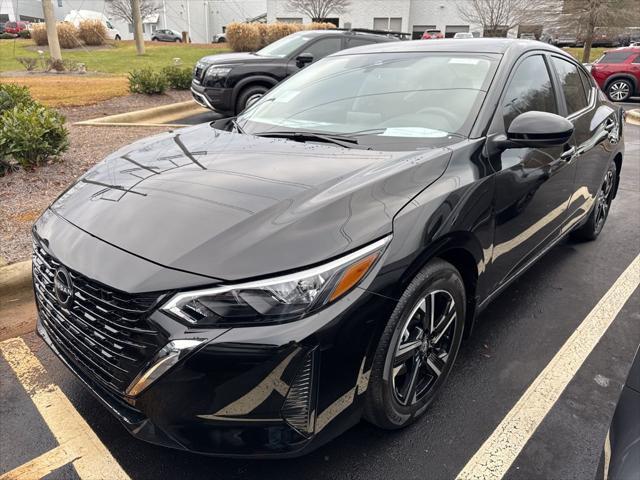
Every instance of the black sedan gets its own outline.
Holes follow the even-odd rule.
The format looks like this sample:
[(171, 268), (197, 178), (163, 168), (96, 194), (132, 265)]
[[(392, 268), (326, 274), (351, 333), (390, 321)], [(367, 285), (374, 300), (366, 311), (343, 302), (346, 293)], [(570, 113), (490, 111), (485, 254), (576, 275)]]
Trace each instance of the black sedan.
[(297, 456), (316, 448), (364, 418), (383, 429), (403, 428), (423, 416), (448, 377), (463, 339), (471, 333), (478, 312), (565, 235), (592, 241), (601, 233), (617, 188), (623, 160), (622, 110), (608, 102), (580, 64), (559, 49), (538, 42), (501, 39), (474, 39), (386, 43), (340, 52), (317, 62), (272, 90), (238, 117), (161, 134), (122, 148), (91, 169), (54, 202), (34, 226), (33, 276), (39, 314), (38, 331), (47, 343), (136, 438), (180, 449), (222, 456)]

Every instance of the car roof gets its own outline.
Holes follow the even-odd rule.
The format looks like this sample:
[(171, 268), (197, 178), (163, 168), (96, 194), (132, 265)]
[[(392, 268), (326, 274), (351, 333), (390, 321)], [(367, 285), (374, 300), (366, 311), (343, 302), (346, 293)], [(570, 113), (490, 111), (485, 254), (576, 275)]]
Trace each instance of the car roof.
[(415, 40), (372, 45), (357, 47), (332, 54), (332, 56), (348, 55), (359, 53), (441, 52), (491, 53), (503, 54), (508, 51), (517, 54), (532, 50), (547, 50), (569, 56), (565, 51), (543, 42), (533, 40), (521, 39), (493, 38), (474, 38), (467, 39)]
[(398, 38), (376, 33), (362, 32), (350, 30), (336, 29), (323, 29), (321, 30), (304, 30), (291, 34), (294, 35), (302, 35), (319, 36), (324, 35), (347, 36), (353, 36), (363, 38), (370, 38), (381, 42), (398, 40)]

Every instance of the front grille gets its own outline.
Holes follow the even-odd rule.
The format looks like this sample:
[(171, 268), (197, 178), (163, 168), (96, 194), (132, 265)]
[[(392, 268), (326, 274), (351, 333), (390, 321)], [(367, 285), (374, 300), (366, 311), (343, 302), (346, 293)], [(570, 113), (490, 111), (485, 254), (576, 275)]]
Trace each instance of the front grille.
[(132, 295), (109, 288), (71, 270), (67, 270), (73, 287), (73, 300), (68, 308), (63, 307), (58, 300), (54, 287), (54, 279), (56, 272), (62, 265), (39, 244), (34, 242), (33, 263), (34, 288), (41, 320), (52, 342), (59, 351), (85, 374), (118, 393), (123, 393), (136, 375), (162, 346), (163, 338), (146, 319), (160, 299), (160, 294), (148, 294)]

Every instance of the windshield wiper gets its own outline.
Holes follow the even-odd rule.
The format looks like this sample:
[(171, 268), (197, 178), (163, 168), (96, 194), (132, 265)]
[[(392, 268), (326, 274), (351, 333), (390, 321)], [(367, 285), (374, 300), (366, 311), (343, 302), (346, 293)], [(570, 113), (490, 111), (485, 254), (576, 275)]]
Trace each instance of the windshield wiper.
[[(357, 139), (345, 136), (304, 131), (302, 132), (280, 131), (266, 131), (264, 132), (253, 134), (256, 136), (263, 137), (286, 138), (297, 141), (314, 140), (320, 140), (328, 143), (332, 143), (347, 148), (353, 148), (359, 145), (359, 143)], [(367, 149), (371, 149), (371, 147), (367, 147)]]
[(241, 134), (245, 134), (245, 132), (244, 130), (239, 124), (235, 118), (234, 117), (231, 121), (232, 126)]

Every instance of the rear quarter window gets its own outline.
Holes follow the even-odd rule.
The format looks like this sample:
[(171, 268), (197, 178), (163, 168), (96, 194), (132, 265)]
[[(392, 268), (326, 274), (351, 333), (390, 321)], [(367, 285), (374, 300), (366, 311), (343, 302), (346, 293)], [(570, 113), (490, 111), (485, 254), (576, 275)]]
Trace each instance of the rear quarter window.
[(617, 64), (624, 63), (628, 59), (631, 54), (630, 52), (608, 52), (610, 53), (605, 53), (598, 63), (609, 64)]

